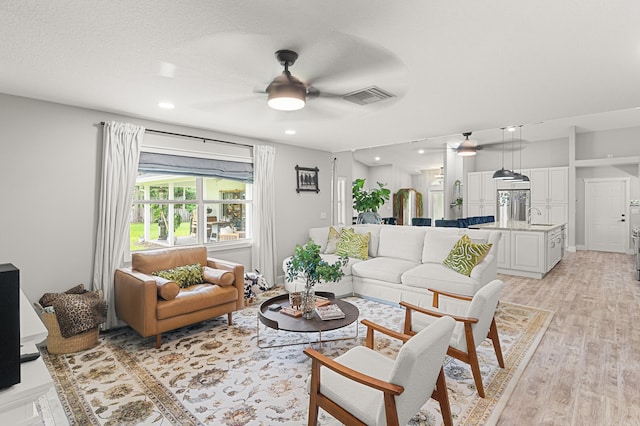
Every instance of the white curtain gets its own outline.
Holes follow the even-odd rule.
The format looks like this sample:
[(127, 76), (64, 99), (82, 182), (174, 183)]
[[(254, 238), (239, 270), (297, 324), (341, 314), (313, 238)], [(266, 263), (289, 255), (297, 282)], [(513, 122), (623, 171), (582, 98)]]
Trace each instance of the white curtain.
[(136, 180), (140, 149), (145, 129), (140, 126), (112, 121), (104, 124), (103, 129), (103, 154), (97, 236), (94, 263), (93, 290), (101, 289), (108, 305), (107, 320), (103, 328), (108, 329), (115, 326), (118, 320), (115, 313), (114, 282), (115, 269), (121, 266), (125, 248), (129, 241), (128, 225), (134, 186)]
[(275, 227), (275, 181), (274, 176), (275, 148), (271, 146), (259, 145), (254, 147), (254, 189), (253, 193), (254, 205), (253, 223), (254, 227), (252, 253), (253, 268), (259, 271), (271, 287), (275, 284), (276, 272), (276, 254)]

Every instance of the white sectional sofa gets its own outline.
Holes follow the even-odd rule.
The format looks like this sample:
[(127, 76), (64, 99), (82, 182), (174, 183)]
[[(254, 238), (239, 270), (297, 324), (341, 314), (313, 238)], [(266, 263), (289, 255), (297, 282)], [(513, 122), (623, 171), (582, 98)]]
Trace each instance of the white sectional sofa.
[[(348, 226), (360, 234), (370, 232), (369, 251), (369, 258), (365, 260), (350, 258), (349, 263), (344, 268), (345, 275), (342, 280), (336, 283), (320, 283), (315, 286), (316, 291), (330, 291), (338, 296), (357, 295), (395, 303), (402, 301), (417, 304), (431, 304), (432, 294), (426, 289), (431, 288), (472, 296), (483, 286), (497, 278), (497, 255), (501, 233), (492, 231), (451, 228), (421, 227), (365, 224)], [(442, 263), (453, 247), (463, 234), (467, 234), (475, 243), (492, 243), (491, 249), (481, 262), (475, 266), (469, 276), (461, 274), (447, 267)], [(309, 238), (319, 245), (322, 253), (326, 250), (329, 227), (309, 229)], [(285, 277), (285, 288), (289, 291), (302, 290), (305, 282), (299, 279), (293, 282), (287, 282)], [(331, 264), (338, 259), (336, 254), (321, 254), (323, 258)], [(283, 269), (286, 275), (287, 258), (283, 262)], [(340, 231), (341, 227), (333, 227)]]

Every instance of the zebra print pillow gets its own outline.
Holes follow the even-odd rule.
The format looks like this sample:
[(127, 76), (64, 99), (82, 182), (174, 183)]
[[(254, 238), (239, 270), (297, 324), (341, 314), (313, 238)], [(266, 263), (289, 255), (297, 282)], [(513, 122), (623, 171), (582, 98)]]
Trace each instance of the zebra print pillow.
[(492, 244), (490, 243), (473, 243), (467, 234), (464, 234), (456, 243), (445, 260), (443, 262), (444, 265), (463, 275), (469, 276), (476, 265), (482, 261), (491, 248)]

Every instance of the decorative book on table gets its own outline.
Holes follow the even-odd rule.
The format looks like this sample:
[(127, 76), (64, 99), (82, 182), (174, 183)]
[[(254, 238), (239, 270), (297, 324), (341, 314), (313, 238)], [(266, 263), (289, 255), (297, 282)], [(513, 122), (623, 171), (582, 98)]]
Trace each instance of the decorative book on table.
[(316, 307), (316, 312), (321, 320), (325, 320), (338, 319), (345, 318), (345, 315), (338, 305), (334, 304), (330, 304), (324, 306)]

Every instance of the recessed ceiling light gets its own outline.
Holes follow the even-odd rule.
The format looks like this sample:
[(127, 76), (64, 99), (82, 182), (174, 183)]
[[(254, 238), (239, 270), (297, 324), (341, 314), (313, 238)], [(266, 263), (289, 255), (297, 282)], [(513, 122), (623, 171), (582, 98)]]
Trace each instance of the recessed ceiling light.
[(160, 102), (159, 104), (158, 102), (158, 107), (165, 109), (174, 109), (175, 107), (176, 106), (172, 103), (168, 102)]
[(376, 161), (380, 161), (381, 158), (378, 156), (377, 156), (373, 159)]
[(419, 149), (418, 152), (420, 154), (424, 154), (425, 150), (423, 149)]
[(285, 134), (289, 135), (293, 135), (297, 133), (296, 132), (294, 129), (287, 129), (286, 131), (285, 129)]
[(516, 130), (516, 126), (509, 126), (508, 128), (507, 126), (507, 131), (512, 132), (514, 132)]

